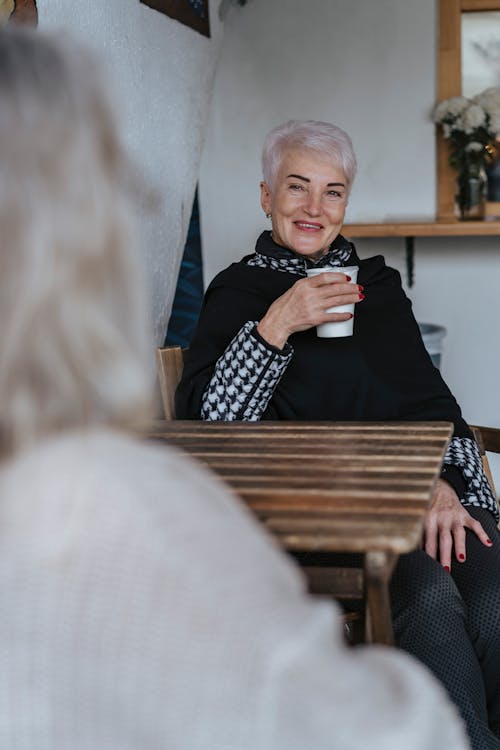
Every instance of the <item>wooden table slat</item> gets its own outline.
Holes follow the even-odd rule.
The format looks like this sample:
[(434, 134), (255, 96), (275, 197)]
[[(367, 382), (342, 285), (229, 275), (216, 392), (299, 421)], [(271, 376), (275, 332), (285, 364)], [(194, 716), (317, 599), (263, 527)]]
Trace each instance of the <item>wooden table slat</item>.
[(270, 490), (275, 489), (282, 489), (284, 482), (288, 483), (286, 489), (308, 491), (312, 489), (324, 490), (334, 492), (338, 489), (350, 491), (351, 487), (362, 488), (368, 492), (374, 487), (378, 489), (384, 487), (391, 488), (391, 491), (412, 492), (421, 488), (428, 493), (429, 478), (433, 475), (430, 471), (415, 478), (411, 479), (403, 471), (380, 477), (373, 472), (355, 477), (349, 474), (332, 477), (325, 473), (306, 473), (300, 477), (291, 477), (281, 473), (277, 475), (265, 474), (254, 476), (249, 472), (219, 471), (219, 475), (226, 481), (241, 490), (247, 487), (259, 490), (263, 488)]
[[(352, 462), (356, 464), (368, 462), (379, 463), (390, 460), (396, 464), (404, 462), (420, 463), (431, 460), (434, 464), (438, 459), (436, 455), (437, 446), (431, 447), (426, 451), (422, 449), (417, 451), (412, 448), (403, 454), (396, 453), (392, 450), (384, 452), (383, 446), (378, 446), (376, 452), (357, 452), (346, 450), (334, 451), (330, 453), (325, 451), (322, 456), (324, 462), (334, 461), (343, 463)], [(240, 457), (245, 456), (247, 460), (260, 460), (262, 456), (262, 446), (234, 446), (229, 443), (224, 446), (213, 444), (207, 447), (200, 447), (168, 440), (170, 443), (201, 459), (214, 457), (218, 459), (225, 457)], [(266, 449), (266, 458), (270, 458), (275, 461), (307, 461), (304, 457), (307, 453), (307, 446), (300, 452), (289, 451), (285, 452), (274, 446), (270, 446)]]
[(365, 434), (372, 431), (382, 431), (386, 433), (393, 431), (399, 431), (405, 434), (412, 432), (431, 432), (435, 434), (439, 433), (446, 435), (448, 431), (447, 423), (442, 421), (427, 421), (405, 422), (392, 421), (372, 422), (351, 421), (347, 422), (337, 421), (275, 421), (243, 422), (239, 421), (227, 422), (203, 422), (195, 420), (175, 420), (169, 423), (162, 419), (144, 424), (140, 430), (141, 434), (154, 433), (186, 433), (191, 432), (206, 433), (210, 431), (233, 432), (254, 432), (261, 434), (267, 431), (275, 431), (281, 436), (287, 432), (294, 433), (319, 432), (323, 431), (332, 434), (339, 432), (359, 432)]
[[(306, 464), (302, 464), (301, 471), (308, 474), (320, 474), (334, 471), (336, 476), (345, 476), (346, 480), (352, 475), (354, 465), (359, 476), (369, 476), (373, 478), (381, 476), (402, 475), (413, 478), (434, 474), (436, 464), (438, 460), (434, 458), (423, 462), (406, 461), (401, 459), (394, 463), (388, 463), (385, 458), (374, 461), (371, 457), (368, 461), (340, 462), (334, 459), (328, 462), (328, 467), (325, 471), (325, 460), (317, 458), (309, 458)], [(277, 463), (274, 457), (268, 456), (260, 456), (257, 462), (249, 457), (237, 455), (210, 455), (210, 466), (216, 470), (221, 476), (224, 472), (238, 471), (238, 474), (249, 472), (256, 474), (256, 466), (260, 472), (265, 472), (275, 476), (282, 475), (286, 478), (297, 471), (297, 464), (296, 459), (286, 458)], [(197, 455), (191, 452), (190, 455)]]

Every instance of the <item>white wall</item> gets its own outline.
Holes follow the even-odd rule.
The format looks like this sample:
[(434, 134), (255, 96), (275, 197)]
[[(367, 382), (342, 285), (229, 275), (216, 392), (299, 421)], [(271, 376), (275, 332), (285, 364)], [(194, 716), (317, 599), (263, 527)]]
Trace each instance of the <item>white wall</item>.
[[(327, 119), (345, 128), (352, 136), (359, 160), (359, 172), (348, 210), (347, 221), (374, 221), (435, 218), (435, 131), (428, 117), (435, 100), (437, 26), (435, 0), (307, 0), (249, 0), (248, 5), (228, 17), (216, 78), (211, 114), (201, 169), (200, 198), (206, 281), (231, 261), (252, 250), (256, 235), (267, 223), (259, 206), (260, 150), (266, 131), (288, 118)], [(500, 240), (483, 238), (417, 239), (415, 285), (409, 292), (419, 321), (443, 324), (448, 328), (442, 370), (469, 421), (500, 426), (500, 389), (497, 384), (500, 367), (500, 345), (497, 333), (497, 302), (500, 283)], [(380, 252), (405, 275), (404, 240), (364, 240), (356, 243), (363, 258)]]
[(222, 36), (222, 29), (217, 12), (220, 1), (214, 0), (210, 3), (211, 38), (209, 39), (135, 0), (96, 0), (84, 3), (67, 0), (38, 0), (40, 28), (60, 28), (62, 33), (70, 32), (95, 48), (107, 73), (119, 113), (125, 141), (147, 181), (158, 192), (161, 202), (158, 210), (140, 215), (140, 236), (150, 289), (155, 342), (163, 342), (172, 302), (197, 180), (202, 144), (209, 107), (216, 61)]

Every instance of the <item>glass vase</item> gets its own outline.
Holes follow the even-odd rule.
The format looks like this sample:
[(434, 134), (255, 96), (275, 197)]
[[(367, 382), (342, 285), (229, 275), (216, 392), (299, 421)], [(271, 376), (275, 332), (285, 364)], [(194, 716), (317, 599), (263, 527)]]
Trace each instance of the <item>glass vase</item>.
[(484, 167), (476, 164), (466, 164), (462, 168), (457, 177), (457, 189), (456, 200), (461, 220), (484, 220), (487, 189), (487, 179)]
[(487, 200), (493, 202), (500, 202), (500, 155), (498, 155), (486, 166), (485, 170), (487, 178)]

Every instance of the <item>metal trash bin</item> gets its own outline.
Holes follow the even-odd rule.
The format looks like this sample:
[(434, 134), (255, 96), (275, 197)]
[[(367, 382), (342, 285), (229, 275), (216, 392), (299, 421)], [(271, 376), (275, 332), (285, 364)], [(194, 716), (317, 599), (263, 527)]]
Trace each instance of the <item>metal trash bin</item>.
[(439, 369), (441, 362), (441, 356), (443, 348), (443, 340), (447, 332), (445, 327), (436, 324), (418, 323), (422, 336), (424, 345), (428, 352), (435, 367)]

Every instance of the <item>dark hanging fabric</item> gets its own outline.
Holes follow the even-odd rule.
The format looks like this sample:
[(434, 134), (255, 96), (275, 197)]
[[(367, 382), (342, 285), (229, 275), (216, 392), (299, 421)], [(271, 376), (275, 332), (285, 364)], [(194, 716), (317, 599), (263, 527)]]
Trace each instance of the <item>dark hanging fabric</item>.
[(182, 260), (170, 319), (165, 340), (165, 345), (178, 345), (184, 347), (189, 345), (197, 324), (203, 298), (203, 277), (200, 230), (198, 194), (196, 190), (187, 237)]

